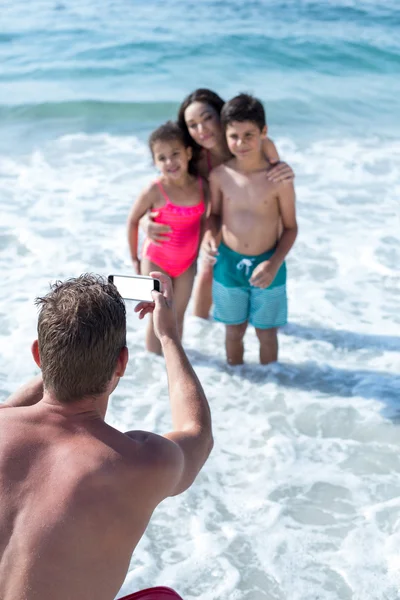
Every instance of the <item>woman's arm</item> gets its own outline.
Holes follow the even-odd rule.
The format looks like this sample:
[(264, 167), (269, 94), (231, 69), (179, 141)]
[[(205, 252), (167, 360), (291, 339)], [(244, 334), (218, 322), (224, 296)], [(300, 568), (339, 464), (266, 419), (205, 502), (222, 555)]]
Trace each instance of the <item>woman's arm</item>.
[(211, 207), (211, 203), (210, 188), (208, 180), (202, 177), (203, 193), (204, 202), (205, 206), (205, 210), (201, 218), (200, 228), (199, 251), (200, 249), (204, 234), (206, 230), (208, 218), (210, 214)]
[(142, 230), (149, 239), (156, 245), (161, 246), (162, 242), (170, 240), (168, 235), (171, 231), (171, 227), (168, 225), (160, 223), (154, 221), (154, 218), (159, 214), (155, 211), (145, 214), (140, 221), (140, 226)]
[(274, 143), (271, 139), (265, 138), (263, 145), (263, 151), (265, 156), (272, 166), (272, 167), (268, 174), (268, 178), (275, 183), (286, 180), (290, 181), (294, 179), (295, 175), (291, 167), (284, 162), (280, 161), (280, 158), (278, 152)]
[(264, 154), (268, 160), (271, 164), (275, 164), (279, 162), (280, 160), (279, 154), (275, 145), (273, 141), (267, 137), (266, 137), (264, 141), (263, 142), (263, 150)]
[(218, 175), (220, 167), (211, 172), (209, 179), (210, 191), (210, 207), (206, 224), (206, 229), (203, 240), (202, 249), (207, 259), (211, 264), (215, 264), (218, 246), (221, 240), (221, 218), (222, 196), (222, 192)]

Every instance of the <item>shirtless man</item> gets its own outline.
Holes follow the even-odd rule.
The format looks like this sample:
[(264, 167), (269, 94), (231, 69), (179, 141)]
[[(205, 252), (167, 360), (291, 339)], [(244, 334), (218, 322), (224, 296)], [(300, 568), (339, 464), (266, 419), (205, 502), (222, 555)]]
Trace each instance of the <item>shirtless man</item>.
[[(262, 147), (267, 131), (264, 109), (261, 103), (250, 95), (240, 94), (225, 104), (221, 113), (221, 121), (225, 129), (228, 146), (234, 158), (213, 170), (210, 176), (210, 183), (212, 202), (209, 226), (203, 247), (211, 259), (215, 262), (213, 280), (214, 318), (226, 325), (226, 353), (228, 363), (233, 365), (242, 364), (244, 352), (243, 339), (249, 321), (254, 326), (260, 342), (260, 363), (266, 364), (277, 360), (278, 352), (277, 328), (285, 324), (287, 320), (286, 269), (284, 259), (293, 245), (297, 235), (297, 226), (295, 208), (295, 194), (292, 181), (271, 182), (266, 175), (271, 168), (264, 155)], [(222, 241), (217, 251), (217, 240), (220, 229), (222, 233)]]
[(168, 277), (160, 273), (151, 273), (162, 281), (163, 293), (153, 292), (154, 303), (141, 303), (135, 308), (140, 318), (153, 311), (155, 331), (161, 343), (167, 370), (173, 427), (173, 431), (163, 436), (143, 431), (120, 432), (104, 422), (109, 397), (124, 374), (128, 359), (125, 306), (116, 288), (101, 278), (87, 275), (55, 285), (47, 296), (39, 300), (38, 340), (31, 346), (34, 359), (43, 374), (15, 393), (0, 409), (0, 600), (113, 600), (123, 583), (133, 551), (143, 534), (155, 508), (164, 498), (182, 493), (191, 485), (208, 457), (213, 444), (209, 406), (201, 386), (182, 348), (177, 330), (171, 283)]

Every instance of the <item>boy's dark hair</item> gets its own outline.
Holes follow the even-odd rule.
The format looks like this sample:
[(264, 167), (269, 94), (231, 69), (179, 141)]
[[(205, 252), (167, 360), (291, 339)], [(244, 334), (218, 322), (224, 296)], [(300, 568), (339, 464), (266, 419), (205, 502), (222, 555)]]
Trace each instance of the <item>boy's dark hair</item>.
[[(177, 140), (180, 141), (185, 148), (191, 146), (187, 142), (185, 134), (177, 122), (172, 121), (168, 121), (154, 130), (151, 134), (148, 141), (149, 147), (154, 159), (153, 147), (157, 141), (168, 142)], [(188, 167), (188, 172), (193, 175), (197, 175), (197, 172), (192, 159), (190, 159)]]
[(101, 277), (89, 274), (85, 274), (77, 278), (56, 282), (46, 296), (36, 299), (36, 305), (40, 307), (38, 322), (38, 341), (44, 387), (54, 393), (60, 402), (70, 402), (86, 396), (94, 396), (104, 392), (113, 375), (121, 349), (126, 345), (126, 317), (125, 304), (116, 287)]
[(221, 113), (221, 122), (224, 128), (224, 129), (234, 121), (241, 122), (249, 121), (254, 123), (259, 127), (260, 131), (266, 126), (266, 119), (264, 107), (260, 101), (251, 95), (242, 93), (227, 102), (223, 107)]
[(193, 161), (195, 165), (200, 157), (202, 149), (191, 136), (188, 130), (185, 119), (185, 111), (193, 102), (200, 102), (211, 106), (219, 116), (224, 105), (224, 100), (217, 94), (211, 90), (206, 88), (199, 88), (190, 94), (185, 98), (180, 106), (178, 113), (178, 123), (184, 133), (186, 141), (186, 145), (192, 147), (193, 151)]

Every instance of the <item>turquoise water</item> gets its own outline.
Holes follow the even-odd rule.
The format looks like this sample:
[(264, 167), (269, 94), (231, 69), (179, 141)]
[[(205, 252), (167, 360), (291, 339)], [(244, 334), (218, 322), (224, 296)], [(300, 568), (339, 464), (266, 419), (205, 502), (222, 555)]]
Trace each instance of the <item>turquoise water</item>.
[(400, 83), (398, 75), (400, 66), (399, 12), (396, 1), (344, 1), (339, 2), (285, 1), (218, 2), (211, 0), (180, 2), (173, 0), (167, 3), (154, 1), (129, 3), (120, 1), (103, 2), (100, 8), (96, 2), (6, 2), (2, 12), (2, 32), (0, 38), (0, 60), (3, 66), (0, 78), (0, 121), (1, 125), (44, 122), (43, 127), (50, 127), (61, 121), (69, 128), (79, 127), (132, 132), (174, 115), (176, 106), (187, 92), (199, 86), (211, 87), (227, 98), (242, 89), (257, 93), (266, 103), (270, 125), (275, 134), (306, 135), (356, 134), (397, 135)]
[[(36, 372), (29, 349), (36, 332), (35, 296), (46, 293), (49, 281), (86, 272), (130, 274), (131, 267), (126, 238), (126, 219), (134, 197), (155, 175), (145, 140), (151, 130), (162, 121), (174, 117), (181, 98), (198, 86), (209, 86), (227, 98), (241, 90), (253, 92), (265, 101), (271, 136), (296, 173), (299, 237), (288, 259), (289, 324), (280, 335), (280, 363), (267, 368), (259, 367), (257, 339), (250, 329), (246, 335), (246, 366), (235, 370), (225, 367), (223, 326), (186, 315), (184, 345), (209, 397), (214, 421), (215, 448), (203, 472), (187, 494), (165, 501), (157, 510), (133, 558), (121, 595), (152, 585), (171, 585), (187, 600), (398, 600), (400, 585), (400, 439), (399, 435), (400, 343), (400, 203), (400, 14), (396, 0), (289, 1), (151, 1), (3, 1), (1, 8), (0, 57), (0, 229), (0, 401)], [(161, 433), (171, 429), (164, 361), (144, 352), (144, 327), (128, 305), (130, 361), (126, 374), (112, 398), (107, 419), (122, 430), (147, 429)]]

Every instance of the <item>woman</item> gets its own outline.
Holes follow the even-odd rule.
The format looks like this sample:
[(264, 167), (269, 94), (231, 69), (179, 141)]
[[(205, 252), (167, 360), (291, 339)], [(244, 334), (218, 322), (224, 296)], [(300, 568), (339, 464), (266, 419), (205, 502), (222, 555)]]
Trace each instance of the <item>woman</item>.
[[(229, 151), (220, 121), (220, 115), (224, 102), (217, 94), (208, 89), (197, 89), (185, 98), (180, 107), (178, 114), (178, 122), (187, 137), (187, 143), (193, 148), (193, 160), (200, 175), (207, 179), (212, 169), (229, 160), (232, 156)], [(194, 292), (194, 306), (193, 315), (207, 319), (212, 305), (212, 288), (213, 270), (212, 266), (207, 260), (203, 259)], [(264, 150), (265, 155), (271, 164), (277, 164), (266, 176), (273, 182), (277, 182), (287, 179), (294, 179), (294, 174), (291, 168), (285, 163), (279, 161), (279, 156), (274, 144), (270, 139), (266, 138)], [(155, 243), (161, 243), (168, 238), (169, 227), (153, 221), (154, 212), (144, 221), (143, 226), (148, 237)]]

